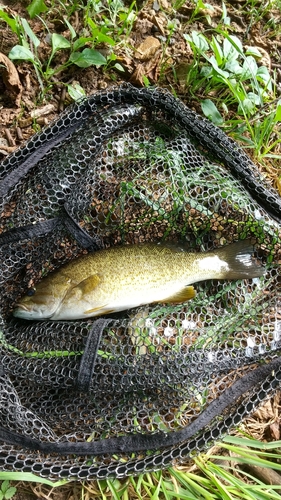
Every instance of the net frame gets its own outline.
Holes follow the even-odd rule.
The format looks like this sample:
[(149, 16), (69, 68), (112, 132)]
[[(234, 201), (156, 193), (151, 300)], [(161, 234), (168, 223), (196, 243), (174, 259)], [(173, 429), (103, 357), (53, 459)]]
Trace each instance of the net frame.
[[(0, 170), (1, 228), (0, 240), (1, 266), (1, 430), (0, 466), (2, 470), (25, 470), (49, 477), (103, 478), (113, 476), (121, 477), (166, 467), (173, 462), (206, 448), (236, 425), (279, 386), (280, 314), (280, 198), (265, 181), (254, 164), (237, 144), (209, 121), (196, 114), (168, 92), (158, 89), (136, 89), (129, 84), (97, 93), (73, 105), (54, 122), (2, 162)], [(192, 304), (167, 307), (151, 306), (127, 312), (116, 317), (91, 321), (30, 323), (12, 319), (10, 314), (18, 298), (47, 273), (78, 255), (113, 245), (151, 241), (186, 244), (193, 251), (206, 250), (249, 237), (253, 239), (258, 256), (267, 268), (267, 276), (259, 282), (240, 282), (236, 285), (210, 282), (197, 285), (197, 298)]]

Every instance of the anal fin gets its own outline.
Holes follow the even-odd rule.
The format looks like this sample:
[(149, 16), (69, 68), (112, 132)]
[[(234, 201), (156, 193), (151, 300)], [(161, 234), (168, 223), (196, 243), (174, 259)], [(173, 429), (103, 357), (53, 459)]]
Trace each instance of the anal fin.
[[(105, 309), (106, 307), (106, 305), (102, 306), (100, 306), (86, 310), (84, 313), (86, 315), (92, 314), (95, 316), (102, 315), (104, 315), (116, 312), (114, 309)], [(96, 313), (94, 314), (92, 313)]]
[(195, 297), (196, 293), (196, 292), (193, 286), (187, 286), (182, 289), (178, 292), (176, 293), (171, 296), (169, 296), (163, 300), (161, 300), (161, 302), (166, 303), (179, 303), (184, 302), (191, 299)]

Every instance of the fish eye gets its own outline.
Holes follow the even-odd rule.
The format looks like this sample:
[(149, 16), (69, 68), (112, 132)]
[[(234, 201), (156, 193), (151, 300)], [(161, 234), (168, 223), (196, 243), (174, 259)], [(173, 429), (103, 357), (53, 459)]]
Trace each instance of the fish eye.
[(35, 288), (30, 288), (27, 292), (27, 294), (25, 295), (29, 296), (33, 296), (35, 293)]

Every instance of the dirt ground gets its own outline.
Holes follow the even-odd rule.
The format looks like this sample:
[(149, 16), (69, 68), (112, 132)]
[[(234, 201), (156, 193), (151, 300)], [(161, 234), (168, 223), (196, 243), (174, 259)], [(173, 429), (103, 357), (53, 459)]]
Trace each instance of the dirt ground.
[[(183, 36), (195, 30), (204, 33), (218, 25), (224, 14), (221, 1), (210, 0), (207, 7), (196, 12), (195, 3), (187, 1), (176, 10), (168, 0), (148, 0), (147, 2), (137, 1), (138, 13), (130, 31), (120, 35), (121, 42), (114, 47), (114, 52), (117, 58), (113, 63), (119, 63), (123, 70), (109, 66), (81, 68), (71, 65), (50, 79), (42, 91), (33, 65), (26, 61), (13, 64), (6, 60), (11, 48), (19, 43), (18, 38), (4, 21), (0, 23), (0, 161), (8, 154), (23, 144), (29, 137), (58, 116), (72, 101), (65, 84), (79, 84), (88, 96), (100, 89), (126, 81), (138, 86), (143, 85), (144, 79), (152, 85), (158, 85), (174, 92), (189, 106), (201, 113), (200, 99), (205, 98), (204, 89), (195, 96), (191, 95), (186, 75), (193, 58), (192, 52)], [(244, 46), (249, 45), (258, 49), (263, 55), (261, 63), (275, 74), (277, 99), (281, 92), (281, 77), (280, 54), (281, 44), (280, 33), (270, 29), (268, 22), (272, 17), (276, 25), (280, 24), (281, 16), (280, 9), (268, 9), (263, 18), (257, 13), (262, 2), (248, 2), (244, 0), (236, 0), (224, 3), (230, 20), (230, 32), (239, 37)], [(30, 20), (26, 10), (30, 2), (2, 0), (2, 6), (9, 15), (27, 18), (32, 29), (40, 41), (38, 55), (40, 60), (47, 60), (51, 51), (47, 32), (57, 32), (70, 40), (70, 32), (63, 20), (68, 12), (60, 8), (60, 1), (44, 2), (50, 7), (48, 15), (42, 15), (44, 22), (36, 18)], [(74, 500), (82, 497), (82, 488), (84, 498), (99, 498), (98, 489), (94, 497), (94, 485), (72, 483), (55, 489), (39, 484), (14, 482), (17, 489), (16, 500), (48, 499), (63, 500)], [(257, 439), (276, 440), (280, 439), (280, 394), (278, 393), (245, 422), (243, 428)], [(78, 34), (83, 34), (83, 9), (69, 15), (68, 20)], [(53, 60), (53, 67), (58, 66), (64, 62), (68, 56), (67, 51), (59, 51)], [(108, 52), (108, 45), (102, 43), (95, 48), (106, 56)], [(273, 171), (281, 173), (279, 160), (272, 160)], [(97, 14), (97, 24), (101, 18), (101, 14)], [(131, 2), (124, 2), (127, 7)]]
[[(178, 96), (189, 106), (201, 113), (200, 100), (206, 96), (203, 88), (193, 97), (189, 91), (190, 87), (186, 76), (194, 55), (183, 36), (194, 31), (205, 33), (220, 25), (224, 13), (221, 2), (212, 0), (207, 7), (196, 12), (193, 2), (186, 2), (176, 11), (167, 0), (150, 0), (146, 2), (137, 2), (138, 13), (131, 29), (118, 37), (121, 41), (113, 49), (117, 59), (113, 62), (121, 64), (123, 71), (110, 66), (80, 68), (73, 64), (50, 79), (42, 92), (33, 65), (25, 60), (5, 67), (3, 57), (7, 56), (14, 45), (19, 43), (18, 38), (4, 22), (1, 23), (0, 40), (0, 76), (0, 104), (1, 108), (0, 123), (0, 141), (2, 158), (19, 146), (30, 136), (52, 120), (72, 101), (66, 89), (65, 84), (79, 84), (88, 96), (100, 89), (126, 81), (138, 86), (143, 85), (144, 79), (152, 85), (157, 85), (168, 88)], [(249, 45), (258, 49), (264, 57), (259, 61), (275, 74), (277, 92), (281, 90), (280, 45), (280, 35), (276, 35), (276, 30), (268, 28), (268, 21), (273, 18), (276, 27), (281, 18), (280, 9), (269, 9), (261, 19), (249, 2), (239, 0), (224, 4), (230, 21), (230, 33), (239, 37), (245, 47)], [(47, 30), (58, 33), (69, 39), (70, 33), (64, 22), (68, 12), (59, 7), (60, 3), (55, 1), (48, 14), (43, 15), (45, 26), (39, 19), (28, 19), (26, 8), (30, 2), (3, 1), (2, 5), (6, 5), (5, 11), (10, 16), (19, 16), (27, 18), (34, 33), (39, 39), (38, 57), (42, 61), (47, 61), (51, 51)], [(83, 33), (83, 9), (79, 10), (67, 17), (78, 35)], [(67, 60), (68, 52), (60, 50), (53, 60), (53, 67), (59, 66)], [(108, 46), (103, 43), (95, 47), (107, 57), (109, 51)], [(102, 18), (103, 12), (97, 15), (96, 24)], [(257, 9), (262, 2), (255, 2)], [(213, 98), (217, 97), (213, 91)]]

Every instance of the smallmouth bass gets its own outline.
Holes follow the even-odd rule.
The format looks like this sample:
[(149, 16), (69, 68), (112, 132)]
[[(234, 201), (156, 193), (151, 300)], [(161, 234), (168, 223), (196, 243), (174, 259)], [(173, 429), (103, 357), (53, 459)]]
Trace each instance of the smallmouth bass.
[(259, 277), (264, 274), (264, 268), (252, 258), (253, 248), (248, 240), (243, 240), (213, 251), (198, 253), (190, 253), (179, 247), (157, 244), (146, 244), (110, 247), (78, 258), (64, 265), (56, 271), (43, 278), (36, 288), (18, 302), (13, 313), (15, 317), (33, 320), (67, 320), (84, 319), (129, 309), (149, 303), (179, 303), (195, 297), (195, 290), (191, 284), (199, 281), (213, 279), (232, 280)]

